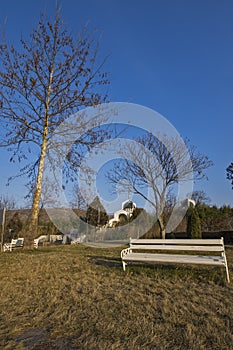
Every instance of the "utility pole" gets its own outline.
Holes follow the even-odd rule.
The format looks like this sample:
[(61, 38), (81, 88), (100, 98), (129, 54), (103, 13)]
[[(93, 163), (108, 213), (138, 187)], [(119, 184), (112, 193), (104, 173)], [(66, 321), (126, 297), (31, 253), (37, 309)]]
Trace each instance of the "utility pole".
[(2, 208), (4, 209), (0, 209), (0, 217), (1, 233), (1, 252), (3, 249), (3, 243), (5, 228), (5, 218), (6, 208)]

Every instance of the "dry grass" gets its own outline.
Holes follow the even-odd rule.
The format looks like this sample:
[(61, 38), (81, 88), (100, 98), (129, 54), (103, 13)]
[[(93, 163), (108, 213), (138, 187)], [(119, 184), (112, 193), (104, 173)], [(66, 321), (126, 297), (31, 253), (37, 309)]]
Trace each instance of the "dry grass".
[[(0, 254), (0, 289), (1, 293), (0, 304), (0, 349), (15, 350), (79, 349), (96, 350), (150, 349), (173, 350), (179, 349), (216, 350), (231, 349), (233, 342), (233, 282), (227, 285), (224, 268), (200, 266), (196, 267), (166, 266), (129, 266), (123, 273), (120, 258), (120, 248), (106, 250), (90, 248), (83, 246), (64, 246), (66, 247), (42, 248), (37, 251), (26, 250)], [(228, 247), (227, 254), (230, 270), (230, 276), (233, 280), (233, 247)]]

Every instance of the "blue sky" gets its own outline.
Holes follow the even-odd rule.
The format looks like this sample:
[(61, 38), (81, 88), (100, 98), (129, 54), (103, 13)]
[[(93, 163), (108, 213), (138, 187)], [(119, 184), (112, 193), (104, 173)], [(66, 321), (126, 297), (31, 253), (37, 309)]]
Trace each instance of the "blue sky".
[[(221, 205), (226, 204), (233, 205), (233, 194), (230, 183), (226, 178), (225, 169), (233, 159), (233, 2), (229, 0), (195, 0), (107, 0), (87, 0), (83, 1), (67, 0), (62, 3), (62, 16), (75, 33), (89, 21), (90, 28), (97, 28), (102, 36), (100, 53), (101, 57), (111, 54), (105, 67), (111, 80), (109, 95), (112, 101), (131, 102), (149, 107), (157, 111), (169, 120), (183, 137), (187, 137), (201, 152), (209, 156), (215, 165), (207, 172), (209, 180), (196, 183), (196, 189), (205, 191), (214, 204)], [(33, 0), (0, 0), (0, 24), (6, 22), (5, 30), (8, 39), (16, 44), (22, 34), (26, 37), (37, 23), (40, 12), (45, 12), (50, 16), (54, 14), (55, 1)], [(14, 182), (9, 188), (5, 187), (7, 176), (16, 173), (15, 165), (9, 165), (6, 152), (1, 151), (0, 193), (12, 193), (17, 200), (21, 200), (24, 189), (22, 181)]]

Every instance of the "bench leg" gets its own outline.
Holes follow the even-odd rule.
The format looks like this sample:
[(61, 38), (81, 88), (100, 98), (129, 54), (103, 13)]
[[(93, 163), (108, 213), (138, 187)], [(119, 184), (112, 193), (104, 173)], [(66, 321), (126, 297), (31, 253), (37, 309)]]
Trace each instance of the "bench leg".
[(230, 283), (229, 272), (227, 262), (225, 259), (225, 263), (226, 271), (227, 279), (228, 283)]
[(123, 271), (125, 271), (126, 267), (126, 263), (123, 261), (122, 260), (123, 267)]
[(5, 243), (3, 247), (3, 252), (10, 251), (11, 251), (11, 245), (6, 243)]
[(228, 283), (230, 283), (229, 272), (227, 262), (225, 251), (225, 249), (223, 253), (222, 252), (222, 256), (224, 259), (224, 263), (226, 270), (227, 279)]

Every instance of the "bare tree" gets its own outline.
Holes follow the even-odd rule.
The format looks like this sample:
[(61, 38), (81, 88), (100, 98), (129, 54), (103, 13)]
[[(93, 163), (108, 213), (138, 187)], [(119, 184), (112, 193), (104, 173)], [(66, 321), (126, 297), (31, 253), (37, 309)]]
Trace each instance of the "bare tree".
[(201, 190), (199, 191), (194, 191), (192, 192), (194, 193), (190, 194), (190, 198), (191, 198), (195, 201), (196, 205), (208, 205), (211, 201), (210, 197), (208, 197), (206, 193), (204, 192), (206, 191)]
[[(60, 11), (57, 7), (54, 21), (50, 22), (45, 16), (41, 15), (37, 28), (33, 30), (28, 40), (20, 39), (21, 47), (20, 51), (8, 44), (4, 35), (0, 47), (0, 118), (2, 127), (0, 145), (8, 148), (12, 154), (11, 161), (19, 161), (23, 164), (19, 174), (28, 176), (30, 191), (33, 195), (32, 213), (30, 223), (30, 231), (34, 236), (37, 231), (37, 226), (41, 197), (44, 164), (49, 141), (54, 131), (60, 123), (64, 122), (71, 114), (87, 106), (93, 106), (105, 101), (106, 97), (102, 86), (109, 83), (106, 74), (102, 70), (104, 62), (98, 63), (97, 55), (99, 43), (95, 34), (90, 35), (85, 27), (76, 37), (65, 28), (60, 15)], [(81, 145), (88, 148), (102, 140), (103, 136), (101, 130), (93, 130), (91, 122), (85, 120), (85, 114), (77, 120), (80, 129), (89, 122), (90, 128), (74, 144), (66, 159), (66, 170), (67, 174), (70, 165), (76, 167), (79, 163)]]
[(7, 210), (14, 209), (15, 209), (16, 205), (16, 202), (14, 198), (12, 197), (7, 196), (9, 195), (0, 195), (0, 209), (6, 208)]
[(75, 185), (72, 192), (73, 196), (72, 207), (79, 210), (86, 211), (87, 207), (87, 204), (79, 188), (78, 184), (75, 184)]
[[(192, 165), (187, 157), (184, 149), (185, 145), (176, 138), (163, 137), (162, 141), (157, 139), (154, 135), (147, 133), (146, 135), (137, 139), (136, 142), (144, 147), (135, 147), (134, 143), (122, 151), (122, 159), (115, 162), (113, 169), (108, 172), (107, 177), (111, 183), (121, 187), (123, 191), (130, 192), (140, 195), (145, 200), (150, 203), (156, 214), (160, 229), (160, 236), (165, 239), (165, 228), (164, 217), (166, 205), (167, 195), (171, 196), (171, 189), (179, 182), (189, 181), (194, 173), (195, 180), (203, 178), (205, 169), (209, 167), (212, 163), (206, 156), (200, 154), (195, 147), (187, 144)], [(146, 188), (150, 188), (150, 197), (147, 193)], [(172, 154), (168, 149), (172, 150)]]

